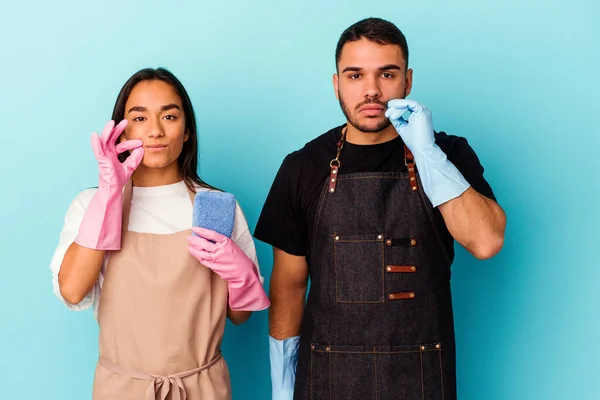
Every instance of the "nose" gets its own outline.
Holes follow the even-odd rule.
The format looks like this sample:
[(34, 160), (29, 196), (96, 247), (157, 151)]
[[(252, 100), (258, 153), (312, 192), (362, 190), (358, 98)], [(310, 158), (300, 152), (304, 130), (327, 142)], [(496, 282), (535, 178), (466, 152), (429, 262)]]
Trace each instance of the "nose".
[(150, 119), (149, 134), (149, 138), (159, 138), (164, 136), (165, 135), (163, 126), (162, 121), (159, 116), (158, 118), (154, 118)]
[(379, 86), (379, 81), (375, 77), (369, 76), (364, 80), (365, 84), (363, 95), (366, 97), (374, 99), (381, 97), (381, 90)]

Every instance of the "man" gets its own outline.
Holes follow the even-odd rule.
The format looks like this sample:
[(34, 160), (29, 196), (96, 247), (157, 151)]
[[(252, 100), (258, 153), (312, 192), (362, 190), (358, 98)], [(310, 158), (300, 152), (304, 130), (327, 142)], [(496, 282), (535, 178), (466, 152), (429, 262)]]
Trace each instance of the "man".
[[(270, 287), (271, 305), (269, 317), (273, 399), (405, 399), (456, 399), (455, 346), (449, 270), (454, 256), (454, 239), (480, 260), (494, 256), (504, 244), (505, 216), (484, 176), (478, 158), (464, 138), (434, 132), (431, 115), (425, 106), (404, 98), (411, 93), (412, 70), (408, 68), (408, 50), (405, 37), (393, 23), (370, 17), (351, 26), (341, 35), (336, 51), (337, 72), (333, 77), (333, 88), (348, 122), (325, 133), (286, 157), (272, 185), (256, 229), (255, 237), (274, 246), (274, 264)], [(308, 276), (312, 283), (305, 306)]]

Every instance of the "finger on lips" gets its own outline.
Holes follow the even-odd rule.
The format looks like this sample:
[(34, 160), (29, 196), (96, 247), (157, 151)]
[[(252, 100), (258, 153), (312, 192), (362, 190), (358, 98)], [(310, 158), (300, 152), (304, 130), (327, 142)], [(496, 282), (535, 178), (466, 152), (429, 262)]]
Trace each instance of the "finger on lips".
[(117, 153), (120, 154), (126, 151), (128, 151), (136, 149), (141, 147), (143, 143), (141, 140), (127, 140), (127, 141), (120, 143), (116, 146)]

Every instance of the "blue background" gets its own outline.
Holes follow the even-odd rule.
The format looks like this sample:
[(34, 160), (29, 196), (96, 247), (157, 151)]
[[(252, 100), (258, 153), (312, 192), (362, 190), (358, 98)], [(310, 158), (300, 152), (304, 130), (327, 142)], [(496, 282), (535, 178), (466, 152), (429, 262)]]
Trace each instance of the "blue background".
[[(378, 16), (394, 21), (407, 36), (415, 79), (411, 97), (432, 109), (436, 129), (467, 137), (486, 168), (486, 174), (509, 218), (505, 247), (492, 261), (477, 261), (460, 248), (452, 272), (457, 337), (459, 398), (464, 400), (523, 399), (599, 399), (598, 374), (600, 370), (598, 241), (600, 221), (598, 159), (599, 79), (600, 6), (593, 0), (484, 2), (475, 0), (403, 2), (399, 1), (242, 1), (214, 2), (115, 1), (87, 2), (3, 1), (0, 17), (0, 110), (2, 193), (0, 200), (0, 398), (90, 399), (97, 348), (97, 328), (92, 312), (70, 312), (53, 296), (49, 264), (67, 206), (79, 190), (97, 184), (97, 168), (89, 143), (90, 132), (102, 130), (121, 86), (135, 71), (148, 66), (165, 66), (175, 73), (188, 89), (199, 118), (201, 177), (237, 195), (253, 229), (273, 178), (284, 156), (344, 120), (331, 86), (336, 41), (343, 29), (363, 17)], [(224, 351), (232, 372), (234, 399), (270, 399), (266, 311), (239, 327), (227, 326)], [(270, 246), (257, 242), (260, 261), (268, 282), (272, 260)]]

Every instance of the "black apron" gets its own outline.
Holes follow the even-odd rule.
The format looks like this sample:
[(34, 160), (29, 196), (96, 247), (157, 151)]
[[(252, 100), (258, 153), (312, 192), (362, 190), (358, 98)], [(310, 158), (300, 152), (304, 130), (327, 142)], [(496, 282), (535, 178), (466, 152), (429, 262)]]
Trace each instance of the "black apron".
[(456, 400), (455, 345), (450, 283), (450, 267), (454, 254), (447, 232), (438, 227), (445, 227), (440, 212), (434, 209), (422, 189), (411, 153), (405, 145), (406, 173), (355, 173), (338, 176), (345, 133), (343, 132), (336, 158), (330, 163), (331, 171), (318, 205), (308, 262), (311, 285), (302, 323), (294, 400), (388, 400)]

